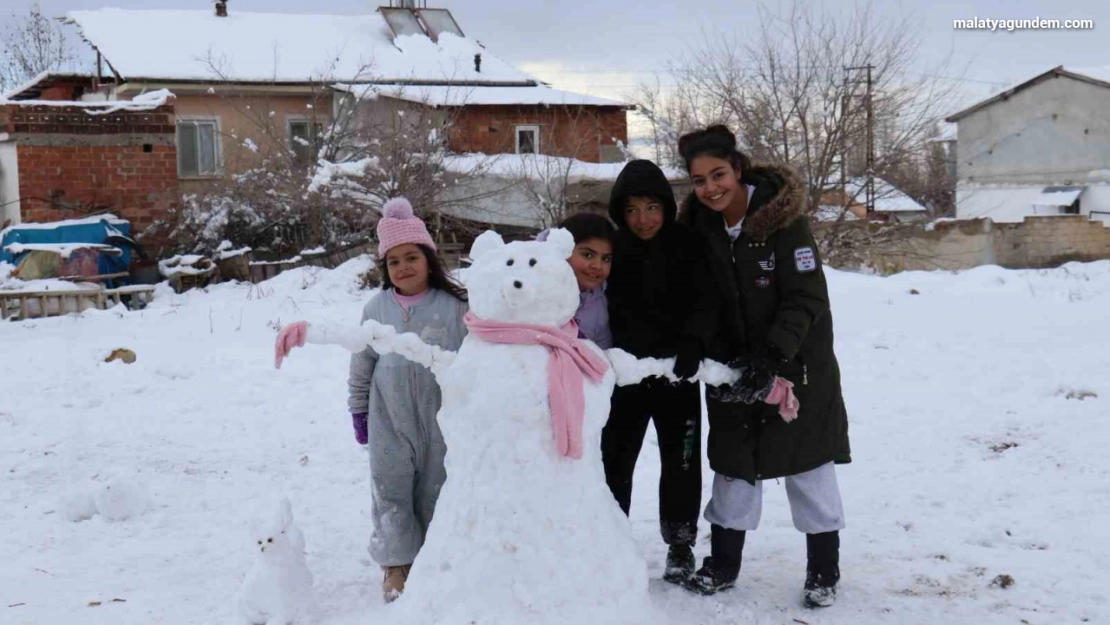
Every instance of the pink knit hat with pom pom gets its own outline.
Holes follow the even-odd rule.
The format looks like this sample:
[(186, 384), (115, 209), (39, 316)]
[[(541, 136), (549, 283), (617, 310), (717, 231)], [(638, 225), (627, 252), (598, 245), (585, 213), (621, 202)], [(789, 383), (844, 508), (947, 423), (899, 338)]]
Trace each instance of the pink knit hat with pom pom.
[(377, 225), (377, 233), (379, 241), (379, 258), (384, 259), (390, 249), (408, 243), (427, 246), (434, 251), (437, 249), (427, 230), (425, 223), (415, 216), (410, 202), (402, 197), (391, 199), (385, 203), (382, 211), (383, 215)]

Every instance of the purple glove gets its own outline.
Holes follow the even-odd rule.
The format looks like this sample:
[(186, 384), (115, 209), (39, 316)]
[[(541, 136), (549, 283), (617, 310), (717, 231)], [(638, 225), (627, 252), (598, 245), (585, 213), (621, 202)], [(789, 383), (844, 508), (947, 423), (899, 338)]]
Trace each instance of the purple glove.
[(367, 413), (354, 413), (351, 416), (357, 442), (361, 445), (366, 445), (368, 442), (368, 432)]

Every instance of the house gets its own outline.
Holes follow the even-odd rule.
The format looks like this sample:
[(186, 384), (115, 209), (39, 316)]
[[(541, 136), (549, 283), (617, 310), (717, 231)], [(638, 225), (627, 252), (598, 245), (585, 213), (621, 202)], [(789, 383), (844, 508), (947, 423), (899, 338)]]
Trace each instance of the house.
[(961, 219), (988, 217), (997, 222), (1019, 222), (1029, 216), (1084, 215), (1110, 224), (1110, 71), (1071, 71), (1059, 66), (950, 116), (945, 120), (957, 124), (958, 147), (956, 214)]
[[(240, 171), (257, 160), (257, 147), (264, 145), (271, 130), (285, 136), (292, 151), (304, 151), (304, 142), (331, 119), (333, 94), (351, 91), (352, 84), (374, 87), (376, 103), (389, 100), (458, 109), (448, 147), (454, 152), (533, 152), (556, 154), (593, 162), (622, 160), (618, 142), (627, 142), (626, 104), (551, 89), (490, 53), (484, 46), (465, 36), (448, 10), (383, 7), (370, 15), (346, 16), (237, 12), (218, 2), (216, 11), (121, 10), (75, 11), (68, 16), (94, 48), (106, 74), (97, 78), (106, 99), (126, 99), (153, 89), (170, 89), (176, 96), (182, 178), (204, 178)], [(579, 142), (573, 155), (557, 134), (572, 125), (575, 116), (596, 118), (590, 142)]]
[(826, 192), (822, 195), (822, 201), (815, 216), (818, 221), (839, 221), (842, 214), (845, 221), (865, 220), (898, 223), (925, 221), (929, 216), (927, 208), (884, 179), (876, 177), (874, 186), (875, 198), (874, 211), (868, 216), (866, 205), (866, 177), (853, 177), (845, 181), (844, 188)]
[(107, 9), (71, 12), (66, 16), (96, 53), (96, 72), (92, 75), (46, 74), (6, 95), (9, 99), (93, 103), (125, 101), (163, 90), (171, 91), (177, 186), (182, 194), (202, 192), (256, 166), (273, 155), (289, 156), (306, 167), (312, 165), (325, 128), (334, 120), (339, 104), (357, 93), (365, 116), (392, 115), (409, 107), (432, 107), (451, 120), (445, 143), (452, 153), (549, 154), (594, 163), (621, 161), (627, 138), (627, 104), (553, 89), (499, 58), (464, 33), (448, 10), (422, 7), (412, 0), (397, 0), (371, 14), (352, 16), (238, 12), (225, 0), (219, 0), (213, 10), (135, 10)]

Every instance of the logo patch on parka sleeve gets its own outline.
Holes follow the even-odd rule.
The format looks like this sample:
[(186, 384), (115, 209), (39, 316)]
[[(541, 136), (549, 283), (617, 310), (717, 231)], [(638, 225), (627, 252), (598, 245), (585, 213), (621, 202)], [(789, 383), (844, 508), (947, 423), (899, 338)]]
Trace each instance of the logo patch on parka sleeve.
[(810, 247), (801, 247), (794, 250), (794, 260), (797, 271), (801, 273), (814, 272), (817, 268), (817, 262), (814, 250)]

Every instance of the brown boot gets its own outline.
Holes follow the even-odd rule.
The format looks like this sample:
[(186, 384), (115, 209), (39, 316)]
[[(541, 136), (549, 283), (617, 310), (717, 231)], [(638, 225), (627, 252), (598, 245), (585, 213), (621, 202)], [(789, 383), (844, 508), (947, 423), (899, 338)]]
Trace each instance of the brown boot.
[(403, 592), (411, 567), (411, 565), (403, 565), (399, 566), (388, 566), (382, 567), (384, 573), (382, 585), (383, 596), (386, 603), (390, 603), (399, 597)]

